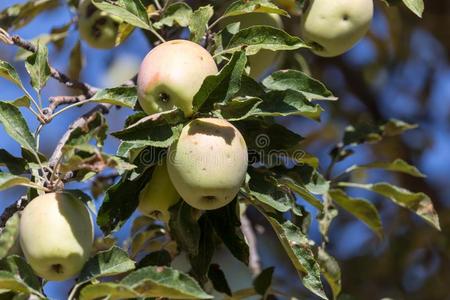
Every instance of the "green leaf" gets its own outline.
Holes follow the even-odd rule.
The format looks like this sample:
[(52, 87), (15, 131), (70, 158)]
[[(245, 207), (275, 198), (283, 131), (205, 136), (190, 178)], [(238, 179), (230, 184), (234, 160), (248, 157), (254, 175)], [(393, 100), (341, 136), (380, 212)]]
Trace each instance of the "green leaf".
[(209, 270), (212, 259), (216, 248), (215, 244), (216, 238), (214, 235), (214, 230), (211, 221), (209, 217), (204, 215), (199, 219), (198, 224), (201, 232), (198, 247), (198, 252), (195, 254), (189, 254), (189, 260), (192, 268), (190, 273), (195, 277), (197, 281), (203, 284), (207, 283), (207, 274)]
[(78, 279), (78, 283), (84, 283), (100, 277), (112, 276), (124, 273), (132, 270), (135, 268), (135, 264), (133, 260), (129, 259), (127, 253), (118, 247), (115, 246), (110, 249), (102, 252), (100, 252), (90, 259), (84, 266), (80, 274)]
[(183, 201), (180, 201), (179, 203), (173, 206), (169, 210), (171, 215), (169, 222), (170, 230), (171, 234), (176, 241), (179, 247), (186, 252), (191, 255), (198, 255), (198, 250), (201, 232), (198, 224), (195, 218), (196, 210)]
[(179, 124), (185, 120), (183, 112), (179, 110), (171, 110), (173, 111), (164, 112), (148, 116), (142, 119), (130, 126), (120, 131), (110, 133), (115, 137), (128, 142), (139, 145), (138, 147), (152, 146), (157, 147), (168, 147), (176, 140), (181, 132), (183, 125)]
[(343, 190), (338, 189), (334, 189), (329, 191), (330, 197), (341, 207), (350, 213), (363, 222), (381, 239), (383, 238), (383, 228), (380, 216), (375, 206), (371, 203), (363, 199), (353, 198), (347, 195)]
[(0, 166), (3, 165), (7, 167), (10, 172), (11, 173), (15, 175), (20, 175), (24, 173), (25, 173), (28, 168), (27, 163), (25, 159), (16, 157), (12, 155), (4, 149), (0, 149)]
[(118, 0), (113, 2), (109, 2), (102, 0), (92, 0), (92, 3), (100, 9), (112, 15), (121, 18), (125, 22), (129, 24), (143, 29), (151, 30), (150, 23), (147, 12), (144, 6), (140, 0)]
[(172, 298), (195, 299), (212, 299), (213, 297), (205, 293), (194, 279), (188, 275), (177, 270), (167, 267), (162, 267), (150, 266), (137, 270), (130, 274), (121, 281), (121, 284), (130, 287), (139, 292), (140, 296), (151, 297), (163, 297)]
[(12, 5), (0, 12), (0, 27), (7, 29), (13, 28), (18, 29), (26, 25), (30, 22), (39, 14), (45, 11), (55, 8), (60, 4), (59, 0), (40, 0), (38, 1), (29, 1)]
[(265, 269), (254, 279), (253, 284), (255, 291), (259, 294), (263, 296), (265, 296), (267, 292), (270, 288), (272, 284), (272, 279), (275, 267), (270, 267)]
[(99, 91), (91, 98), (88, 100), (91, 101), (101, 103), (109, 103), (115, 105), (126, 107), (133, 109), (135, 107), (137, 100), (137, 92), (136, 87), (116, 87), (114, 88), (107, 88)]
[(341, 291), (341, 271), (338, 263), (335, 258), (330, 255), (326, 252), (319, 246), (318, 253), (318, 262), (321, 268), (322, 273), (324, 277), (327, 281), (331, 288), (333, 295), (333, 299), (337, 299)]
[(412, 176), (425, 178), (427, 176), (422, 173), (414, 166), (409, 164), (401, 159), (397, 159), (392, 162), (376, 162), (363, 165), (355, 165), (347, 169), (346, 172), (351, 172), (356, 170), (371, 169), (384, 169), (390, 171), (399, 172), (411, 175)]
[(68, 73), (69, 77), (72, 79), (79, 79), (80, 77), (81, 70), (83, 69), (83, 57), (81, 43), (79, 40), (72, 49), (69, 56)]
[(14, 100), (9, 102), (11, 104), (17, 107), (29, 107), (31, 103), (30, 98), (26, 95), (24, 95)]
[(42, 190), (44, 189), (43, 187), (37, 184), (36, 184), (29, 179), (28, 178), (19, 176), (13, 175), (9, 173), (0, 172), (0, 191), (16, 186), (23, 186), (30, 187)]
[(293, 90), (301, 93), (309, 100), (337, 100), (337, 98), (326, 88), (324, 84), (319, 81), (314, 79), (306, 74), (300, 71), (294, 70), (281, 70), (273, 73), (268, 77), (263, 80), (263, 85), (267, 88), (271, 90), (280, 91)]
[(128, 177), (128, 173), (123, 176), (120, 181), (108, 189), (105, 197), (97, 217), (97, 223), (106, 236), (110, 232), (118, 230), (125, 223), (135, 210), (137, 208), (139, 199), (139, 193), (148, 182), (151, 177), (152, 171), (147, 170), (140, 176), (132, 181)]
[(193, 12), (191, 7), (187, 4), (183, 2), (179, 2), (171, 4), (165, 9), (161, 18), (159, 21), (153, 24), (154, 28), (160, 29), (165, 26), (170, 27), (174, 26), (175, 24), (182, 27), (186, 27), (189, 26), (191, 18)]
[(240, 15), (254, 12), (265, 13), (271, 13), (278, 14), (286, 16), (290, 16), (287, 12), (279, 8), (274, 4), (270, 1), (266, 0), (256, 0), (250, 1), (240, 0), (232, 3), (226, 10), (222, 17), (222, 18)]
[(228, 100), (239, 91), (241, 84), (241, 79), (244, 72), (247, 59), (243, 52), (239, 52), (234, 54), (230, 61), (222, 69), (217, 75), (208, 76), (204, 81), (200, 89), (194, 97), (193, 104), (194, 111), (210, 111), (214, 103), (220, 102)]
[(289, 221), (280, 222), (275, 218), (265, 212), (263, 212), (266, 217), (274, 229), (285, 250), (292, 262), (294, 266), (298, 271), (303, 283), (305, 287), (316, 295), (323, 299), (327, 299), (322, 284), (320, 277), (320, 269), (319, 265), (315, 259), (313, 252), (311, 248), (311, 244), (307, 236), (302, 233), (301, 229)]
[(18, 108), (11, 104), (4, 102), (0, 102), (0, 122), (4, 127), (5, 131), (16, 141), (23, 147), (32, 152), (32, 153), (36, 153), (36, 144), (33, 136), (30, 131), (26, 122)]
[(419, 17), (422, 18), (422, 16), (424, 9), (424, 1), (422, 0), (403, 0), (403, 3), (415, 14)]
[(232, 38), (229, 43), (222, 52), (214, 54), (217, 55), (222, 55), (226, 53), (233, 53), (238, 51), (245, 50), (246, 55), (254, 55), (263, 49), (274, 51), (285, 50), (296, 50), (302, 48), (309, 48), (300, 38), (290, 35), (284, 31), (270, 26), (253, 26), (248, 28), (241, 30), (235, 35)]
[(35, 90), (39, 93), (46, 84), (50, 76), (50, 68), (48, 62), (48, 50), (46, 46), (38, 42), (37, 45), (37, 51), (31, 55), (26, 59), (25, 66), (31, 78), (31, 84)]
[(219, 209), (207, 211), (206, 213), (209, 219), (212, 224), (217, 235), (224, 243), (233, 255), (236, 258), (248, 266), (249, 260), (249, 249), (242, 232), (238, 212), (238, 202), (235, 200), (226, 206)]
[(228, 296), (232, 296), (232, 293), (224, 273), (218, 264), (211, 264), (208, 273), (208, 277), (211, 281), (212, 284), (215, 290), (228, 295)]
[(209, 20), (210, 20), (214, 13), (214, 8), (210, 5), (200, 7), (192, 13), (189, 24), (189, 28), (191, 35), (190, 40), (196, 43), (200, 43), (206, 32), (208, 25)]
[(0, 77), (2, 77), (12, 82), (18, 86), (23, 89), (23, 85), (17, 72), (14, 67), (7, 62), (5, 61), (0, 60)]
[(421, 192), (417, 193), (414, 193), (406, 189), (392, 185), (388, 183), (364, 184), (343, 182), (338, 185), (342, 186), (360, 188), (372, 191), (381, 195), (389, 199), (398, 205), (407, 208), (415, 213), (426, 221), (436, 229), (440, 230), (439, 219), (431, 200), (427, 195)]
[(8, 255), (8, 254), (10, 250), (17, 241), (18, 240), (19, 230), (19, 216), (16, 212), (13, 216), (8, 219), (6, 223), (4, 228), (2, 230), (0, 236), (0, 259), (1, 259)]
[(25, 261), (22, 257), (14, 255), (3, 259), (0, 262), (0, 269), (3, 271), (0, 271), (0, 289), (4, 289), (9, 290), (16, 292), (28, 294), (33, 294), (41, 298), (45, 298), (42, 294), (42, 288), (41, 284), (39, 280), (34, 274), (31, 268)]
[(171, 262), (172, 262), (172, 258), (170, 254), (167, 250), (158, 250), (160, 251), (155, 251), (150, 253), (144, 257), (144, 258), (139, 261), (138, 266), (139, 269), (144, 267), (151, 266), (170, 266)]
[(101, 283), (89, 285), (85, 287), (81, 290), (79, 300), (89, 300), (104, 299), (115, 300), (124, 299), (137, 298), (140, 296), (139, 293), (131, 288), (121, 284), (111, 283)]

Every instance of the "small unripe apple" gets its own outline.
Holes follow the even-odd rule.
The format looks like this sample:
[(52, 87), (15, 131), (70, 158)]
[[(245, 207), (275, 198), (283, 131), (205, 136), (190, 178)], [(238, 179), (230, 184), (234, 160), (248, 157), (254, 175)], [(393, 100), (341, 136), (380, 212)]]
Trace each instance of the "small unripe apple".
[(200, 118), (192, 121), (184, 127), (178, 140), (169, 149), (167, 164), (169, 175), (177, 191), (186, 202), (195, 208), (202, 210), (216, 209), (225, 206), (235, 198), (246, 175), (248, 163), (248, 156), (246, 143), (240, 132), (230, 123), (226, 120), (213, 118)]
[(303, 38), (313, 46), (312, 50), (316, 55), (326, 57), (331, 57), (340, 55), (352, 48), (369, 30), (373, 14), (373, 0), (311, 0), (302, 18), (301, 29)]
[[(271, 71), (273, 71), (280, 66), (283, 60), (283, 52), (267, 50), (262, 49), (256, 54), (249, 57), (250, 71), (250, 76), (255, 79), (259, 79)], [(280, 16), (278, 14), (256, 13), (250, 13), (229, 18), (226, 19), (226, 24), (240, 22), (240, 28), (241, 30), (249, 27), (259, 25), (275, 27), (279, 29), (283, 29), (283, 23)]]
[(62, 193), (51, 193), (36, 197), (25, 208), (20, 219), (20, 244), (27, 261), (37, 275), (49, 281), (61, 281), (66, 280), (78, 274), (89, 257), (93, 242), (94, 233), (92, 220), (86, 205), (68, 193), (60, 192)]
[(101, 49), (109, 49), (114, 47), (118, 33), (120, 21), (117, 17), (114, 17), (105, 12), (100, 10), (89, 0), (81, 0), (78, 9), (78, 26), (80, 37), (90, 45), (91, 47)]
[(216, 63), (208, 51), (199, 45), (190, 41), (184, 40), (173, 40), (164, 43), (151, 50), (144, 59), (141, 65), (137, 81), (139, 103), (145, 112), (149, 115), (160, 112), (170, 110), (176, 107), (182, 110), (187, 117), (191, 116), (193, 111), (192, 101), (195, 95), (199, 90), (203, 82), (207, 76), (216, 74), (218, 71)]
[(168, 222), (170, 217), (169, 208), (178, 202), (180, 198), (180, 196), (171, 182), (167, 169), (165, 158), (163, 163), (155, 166), (150, 180), (140, 194), (139, 199), (139, 204), (138, 208), (143, 214)]

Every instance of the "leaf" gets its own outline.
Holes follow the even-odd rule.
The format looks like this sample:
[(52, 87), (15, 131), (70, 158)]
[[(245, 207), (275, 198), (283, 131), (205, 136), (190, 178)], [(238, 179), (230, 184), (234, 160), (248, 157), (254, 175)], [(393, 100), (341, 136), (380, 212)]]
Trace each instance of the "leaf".
[(272, 280), (274, 271), (274, 267), (270, 267), (265, 269), (254, 279), (253, 284), (255, 291), (259, 294), (263, 296), (265, 296), (267, 292), (270, 288), (272, 284)]
[(176, 140), (181, 132), (183, 125), (179, 124), (185, 120), (183, 112), (179, 110), (174, 110), (155, 114), (144, 118), (132, 125), (120, 131), (110, 133), (115, 137), (120, 139), (123, 141), (127, 141), (134, 144), (139, 144), (139, 147), (151, 146), (158, 147), (168, 147)]
[(233, 255), (236, 258), (248, 266), (249, 260), (249, 249), (241, 229), (241, 224), (239, 218), (237, 207), (239, 203), (235, 200), (224, 207), (214, 210), (207, 211), (206, 213), (217, 235), (224, 243)]
[(383, 228), (380, 216), (375, 206), (371, 203), (363, 199), (353, 198), (347, 195), (343, 190), (338, 189), (334, 189), (329, 191), (330, 197), (341, 207), (346, 210), (366, 224), (381, 240), (383, 237)]
[(135, 267), (135, 263), (128, 257), (127, 253), (118, 247), (116, 245), (110, 249), (105, 251), (100, 252), (90, 259), (84, 266), (80, 274), (78, 279), (78, 283), (84, 283), (100, 277), (112, 276), (124, 273), (133, 270)]
[(151, 172), (147, 170), (139, 177), (133, 180), (128, 179), (128, 174), (123, 175), (120, 181), (108, 189), (101, 207), (100, 207), (97, 219), (97, 223), (105, 235), (109, 234), (110, 232), (118, 230), (125, 223), (135, 210), (137, 208), (139, 199), (139, 193), (148, 182), (151, 177)]
[(52, 9), (56, 7), (60, 4), (58, 0), (42, 0), (38, 1), (28, 1), (24, 3), (19, 3), (8, 7), (0, 12), (0, 27), (7, 29), (13, 28), (18, 29), (26, 25), (33, 20), (36, 16), (42, 12)]
[(179, 2), (171, 4), (165, 9), (161, 18), (159, 21), (153, 24), (154, 28), (160, 29), (165, 26), (170, 27), (174, 26), (175, 24), (182, 27), (187, 27), (190, 23), (191, 17), (193, 12), (191, 7), (187, 4), (183, 2)]
[(139, 269), (144, 267), (151, 266), (170, 266), (172, 259), (172, 258), (169, 252), (165, 250), (158, 250), (160, 251), (155, 251), (148, 254), (140, 261), (139, 260), (138, 267)]
[(15, 99), (15, 100), (8, 102), (11, 104), (17, 107), (29, 107), (31, 103), (30, 98), (26, 95), (24, 95), (20, 97)]
[(28, 294), (33, 294), (41, 298), (45, 298), (42, 294), (42, 288), (41, 284), (39, 280), (34, 274), (31, 268), (25, 261), (22, 257), (14, 255), (3, 259), (0, 262), (0, 289), (4, 289), (9, 290), (16, 292)]
[(207, 283), (207, 275), (215, 250), (215, 243), (216, 239), (214, 235), (214, 232), (211, 221), (205, 214), (197, 221), (201, 231), (198, 247), (198, 252), (195, 254), (189, 254), (189, 260), (192, 268), (191, 273), (197, 280), (203, 284)]
[(107, 88), (99, 91), (91, 98), (88, 100), (91, 101), (101, 103), (108, 103), (129, 108), (134, 109), (137, 101), (137, 92), (136, 87), (116, 87), (114, 88)]
[(85, 287), (81, 290), (79, 300), (89, 300), (104, 299), (115, 300), (124, 299), (137, 298), (140, 296), (138, 292), (132, 290), (132, 288), (125, 286), (121, 284), (111, 283), (101, 283), (89, 285)]
[(422, 173), (414, 166), (409, 164), (401, 159), (397, 159), (392, 162), (376, 162), (363, 165), (355, 165), (347, 169), (346, 172), (351, 172), (356, 170), (371, 169), (386, 169), (384, 170), (399, 172), (411, 175), (412, 176), (425, 178), (427, 176)]
[(42, 190), (45, 188), (41, 186), (37, 184), (36, 184), (29, 179), (28, 178), (19, 176), (13, 175), (9, 173), (0, 172), (0, 191), (16, 186), (23, 186), (30, 187)]
[(199, 7), (199, 8), (192, 13), (189, 24), (189, 28), (191, 35), (190, 40), (196, 43), (200, 43), (204, 36), (207, 29), (209, 20), (210, 20), (214, 13), (214, 8), (210, 5)]
[(319, 246), (318, 253), (318, 262), (321, 268), (322, 274), (329, 284), (331, 288), (333, 295), (333, 299), (337, 299), (341, 291), (341, 271), (338, 263), (335, 258), (331, 256), (320, 247)]
[(215, 290), (228, 295), (228, 296), (232, 296), (232, 293), (224, 273), (218, 264), (211, 264), (208, 273), (208, 278), (210, 279)]
[(263, 213), (274, 229), (285, 250), (292, 262), (294, 266), (298, 271), (304, 286), (316, 295), (323, 299), (327, 299), (322, 284), (320, 277), (320, 268), (314, 256), (309, 239), (302, 233), (301, 229), (289, 221), (280, 222), (275, 218), (265, 212)]
[(20, 112), (18, 108), (11, 104), (4, 102), (0, 102), (0, 122), (4, 127), (5, 131), (16, 141), (23, 147), (32, 152), (32, 153), (36, 153), (36, 144), (34, 138), (31, 133), (25, 120)]
[(81, 43), (79, 40), (72, 49), (69, 56), (68, 73), (69, 77), (72, 79), (79, 79), (80, 77), (81, 70), (83, 69), (83, 56), (82, 52)]
[(0, 77), (2, 77), (12, 82), (18, 86), (23, 89), (23, 85), (17, 72), (14, 67), (7, 62), (5, 61), (0, 60)]
[(300, 38), (290, 35), (284, 31), (270, 26), (253, 26), (239, 31), (236, 35), (233, 36), (229, 43), (222, 52), (214, 54), (217, 55), (222, 55), (228, 53), (233, 53), (244, 49), (247, 56), (254, 55), (263, 49), (274, 51), (285, 50), (296, 50), (302, 48), (309, 48)]
[(26, 161), (22, 158), (19, 158), (12, 155), (4, 149), (0, 149), (0, 166), (5, 165), (12, 174), (16, 175), (20, 175), (24, 173), (25, 173), (28, 168)]
[(0, 236), (0, 259), (1, 259), (8, 255), (8, 254), (10, 250), (17, 241), (18, 240), (19, 230), (19, 216), (16, 212), (13, 216), (8, 219), (6, 223), (4, 228), (2, 230)]
[(41, 89), (45, 86), (50, 76), (50, 68), (48, 62), (48, 50), (46, 46), (38, 42), (37, 45), (37, 51), (31, 55), (26, 58), (25, 66), (31, 78), (31, 84), (36, 91), (40, 93)]
[(254, 12), (265, 13), (273, 13), (288, 16), (290, 15), (287, 12), (279, 8), (271, 2), (267, 0), (256, 0), (250, 1), (240, 0), (232, 3), (226, 10), (222, 17), (222, 18), (240, 15)]
[(212, 299), (212, 297), (204, 292), (195, 280), (188, 275), (177, 270), (167, 267), (162, 267), (150, 266), (133, 272), (124, 278), (121, 282), (121, 284), (130, 287), (139, 292), (140, 296), (151, 297), (163, 297), (172, 298), (195, 299)]
[(323, 209), (321, 213), (317, 216), (317, 219), (319, 223), (319, 230), (325, 242), (329, 242), (328, 232), (332, 222), (338, 215), (338, 211), (328, 193), (324, 195), (323, 196)]
[(171, 234), (176, 241), (179, 247), (183, 250), (192, 255), (197, 255), (200, 239), (201, 231), (197, 222), (194, 215), (196, 211), (193, 207), (189, 206), (186, 202), (180, 201), (179, 203), (173, 206), (169, 210), (171, 215), (170, 216), (169, 225)]
[(213, 107), (213, 103), (225, 101), (229, 100), (233, 95), (239, 91), (242, 77), (244, 73), (247, 60), (246, 56), (241, 51), (232, 56), (231, 60), (227, 63), (217, 75), (208, 76), (204, 81), (200, 89), (194, 97), (193, 104), (194, 111), (208, 111)]
[(118, 0), (113, 2), (109, 2), (102, 0), (92, 0), (92, 3), (100, 9), (112, 15), (120, 18), (127, 23), (132, 25), (144, 29), (151, 30), (150, 23), (147, 12), (144, 6), (140, 0)]
[(427, 195), (421, 192), (417, 193), (414, 193), (406, 189), (392, 185), (388, 183), (365, 184), (353, 183), (340, 183), (341, 186), (360, 188), (372, 191), (388, 198), (395, 203), (400, 206), (407, 208), (415, 213), (426, 221), (436, 229), (440, 230), (439, 219), (431, 200)]
[(337, 98), (326, 88), (324, 84), (319, 81), (314, 79), (306, 74), (300, 71), (294, 70), (281, 70), (273, 73), (268, 77), (263, 80), (263, 85), (270, 90), (279, 91), (293, 90), (301, 93), (309, 100), (337, 100)]
[(424, 1), (422, 0), (403, 0), (403, 3), (415, 14), (419, 17), (422, 18), (422, 16), (424, 9)]

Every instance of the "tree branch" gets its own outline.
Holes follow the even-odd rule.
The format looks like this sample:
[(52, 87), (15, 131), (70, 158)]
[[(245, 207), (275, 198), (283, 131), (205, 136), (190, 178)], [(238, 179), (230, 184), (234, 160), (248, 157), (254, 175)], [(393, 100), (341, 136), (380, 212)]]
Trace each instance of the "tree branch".
[(28, 203), (29, 202), (26, 196), (23, 196), (16, 201), (16, 202), (5, 208), (1, 216), (0, 217), (0, 228), (4, 228), (6, 224), (7, 221), (18, 211), (19, 211), (23, 210)]
[(250, 221), (244, 213), (240, 218), (241, 222), (241, 228), (243, 233), (247, 240), (249, 247), (250, 252), (249, 267), (252, 273), (255, 277), (260, 274), (262, 269), (261, 265), (261, 261), (258, 253), (257, 244), (257, 240), (255, 232)]

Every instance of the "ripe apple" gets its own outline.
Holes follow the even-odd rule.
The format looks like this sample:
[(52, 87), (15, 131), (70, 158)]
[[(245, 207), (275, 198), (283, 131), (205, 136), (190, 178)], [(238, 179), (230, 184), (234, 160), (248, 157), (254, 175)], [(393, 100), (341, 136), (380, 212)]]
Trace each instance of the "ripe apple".
[(164, 163), (156, 165), (153, 171), (152, 177), (140, 194), (139, 199), (139, 204), (138, 208), (143, 214), (160, 219), (168, 223), (170, 217), (169, 208), (178, 202), (180, 198), (180, 196), (173, 185), (171, 181), (168, 173), (165, 158), (163, 162)]
[(109, 49), (114, 47), (118, 33), (120, 21), (117, 17), (112, 16), (105, 12), (100, 10), (89, 0), (81, 0), (79, 5), (78, 12), (79, 21), (78, 22), (79, 33), (82, 39), (86, 41), (91, 47), (101, 49)]
[(20, 219), (20, 243), (26, 259), (36, 274), (47, 280), (54, 281), (61, 281), (66, 280), (78, 274), (89, 257), (93, 242), (94, 233), (92, 219), (86, 206), (79, 200), (75, 198), (69, 193), (59, 192), (57, 193), (51, 193), (36, 197), (25, 208)]
[(141, 65), (137, 81), (139, 103), (145, 112), (149, 115), (160, 112), (170, 110), (176, 107), (182, 110), (187, 117), (191, 116), (193, 111), (192, 103), (193, 98), (200, 88), (204, 80), (207, 76), (216, 74), (218, 71), (216, 63), (208, 51), (196, 43), (184, 40), (174, 40), (163, 43), (151, 50), (144, 59)]
[(248, 163), (247, 146), (241, 134), (232, 124), (225, 120), (213, 118), (200, 118), (192, 121), (184, 127), (179, 138), (169, 149), (167, 165), (169, 175), (177, 191), (186, 202), (195, 208), (202, 210), (210, 210), (222, 207), (232, 201), (238, 192), (246, 174)]
[[(264, 50), (260, 50), (258, 53), (249, 57), (250, 71), (250, 76), (255, 79), (259, 79), (270, 72), (276, 70), (282, 63), (284, 56), (282, 52), (278, 51)], [(226, 19), (226, 23), (223, 25), (240, 22), (240, 30), (253, 26), (262, 25), (274, 27), (279, 29), (283, 29), (283, 24), (281, 18), (278, 14), (271, 14), (254, 12), (256, 13), (251, 13), (237, 16)]]
[(373, 0), (311, 0), (302, 18), (301, 29), (303, 38), (313, 46), (312, 50), (316, 55), (326, 57), (331, 57), (340, 55), (347, 51), (351, 48), (366, 34), (369, 29), (373, 15)]

